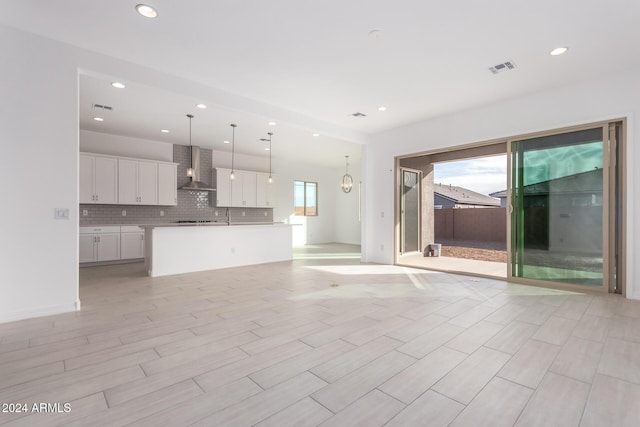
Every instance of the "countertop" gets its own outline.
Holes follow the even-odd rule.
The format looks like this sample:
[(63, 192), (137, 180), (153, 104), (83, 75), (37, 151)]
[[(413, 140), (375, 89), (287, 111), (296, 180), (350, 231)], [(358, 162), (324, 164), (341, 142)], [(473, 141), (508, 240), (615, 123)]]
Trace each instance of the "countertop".
[(154, 228), (177, 227), (208, 227), (215, 226), (213, 227), (226, 226), (246, 226), (265, 225), (274, 226), (289, 225), (282, 222), (239, 222), (227, 224), (226, 222), (213, 222), (209, 223), (174, 223), (152, 224), (140, 225), (140, 227), (147, 228)]
[(224, 220), (220, 222), (198, 223), (157, 223), (135, 224), (102, 224), (80, 225), (79, 228), (89, 228), (112, 227), (140, 227), (144, 228), (167, 227), (199, 226), (228, 226), (251, 225), (289, 225), (282, 222), (232, 222), (231, 224), (227, 224)]

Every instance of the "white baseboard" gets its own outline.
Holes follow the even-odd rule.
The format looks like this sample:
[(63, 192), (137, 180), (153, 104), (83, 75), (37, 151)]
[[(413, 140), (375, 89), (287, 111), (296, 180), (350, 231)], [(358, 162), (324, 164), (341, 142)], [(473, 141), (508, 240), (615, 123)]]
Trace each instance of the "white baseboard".
[(80, 299), (72, 303), (38, 308), (29, 310), (7, 313), (0, 313), (0, 323), (4, 323), (22, 320), (31, 318), (40, 317), (64, 313), (76, 311), (80, 309)]

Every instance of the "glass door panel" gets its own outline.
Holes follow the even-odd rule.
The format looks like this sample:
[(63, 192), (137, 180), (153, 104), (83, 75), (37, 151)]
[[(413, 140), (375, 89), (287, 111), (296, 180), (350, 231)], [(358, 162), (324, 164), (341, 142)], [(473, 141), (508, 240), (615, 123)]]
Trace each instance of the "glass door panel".
[(538, 280), (593, 287), (602, 287), (608, 269), (603, 259), (606, 252), (607, 204), (608, 172), (606, 154), (603, 143), (604, 131), (603, 127), (510, 142), (510, 208), (511, 212), (510, 277)]
[(401, 171), (401, 218), (400, 224), (401, 248), (401, 253), (420, 251), (420, 172), (402, 168)]

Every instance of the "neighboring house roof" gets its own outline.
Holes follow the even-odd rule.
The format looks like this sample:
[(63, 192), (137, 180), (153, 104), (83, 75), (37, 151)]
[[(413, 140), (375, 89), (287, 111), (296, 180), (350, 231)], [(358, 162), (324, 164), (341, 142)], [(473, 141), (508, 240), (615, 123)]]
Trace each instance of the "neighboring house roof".
[(450, 200), (458, 204), (485, 206), (494, 206), (499, 207), (500, 203), (497, 199), (465, 188), (456, 186), (439, 184), (434, 184), (434, 193), (442, 197)]
[[(537, 183), (528, 185), (524, 187), (524, 195), (540, 195), (549, 194), (552, 185), (554, 194), (570, 194), (585, 193), (602, 192), (602, 179), (603, 169), (596, 169), (563, 177)], [(490, 196), (498, 198), (507, 198), (507, 190), (503, 190), (489, 194)]]

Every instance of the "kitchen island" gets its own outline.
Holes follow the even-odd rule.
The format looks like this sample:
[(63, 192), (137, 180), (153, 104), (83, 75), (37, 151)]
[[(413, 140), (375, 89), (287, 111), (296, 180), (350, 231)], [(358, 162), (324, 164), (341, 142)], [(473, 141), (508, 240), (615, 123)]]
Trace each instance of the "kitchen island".
[(292, 238), (291, 225), (279, 223), (238, 223), (234, 224), (218, 223), (205, 223), (203, 224), (168, 224), (143, 226), (145, 230), (145, 267), (149, 275), (153, 277), (273, 262), (292, 260)]

